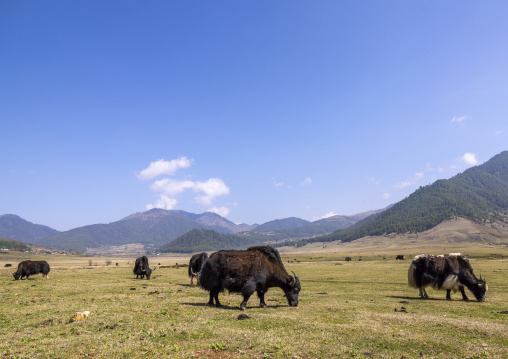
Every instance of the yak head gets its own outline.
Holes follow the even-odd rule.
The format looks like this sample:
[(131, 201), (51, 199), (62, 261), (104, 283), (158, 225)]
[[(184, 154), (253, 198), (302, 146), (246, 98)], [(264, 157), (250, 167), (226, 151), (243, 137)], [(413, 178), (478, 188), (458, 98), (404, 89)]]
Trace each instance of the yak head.
[(286, 296), (288, 300), (288, 304), (291, 306), (297, 306), (298, 304), (298, 296), (301, 289), (299, 278), (293, 271), (294, 277), (290, 276), (289, 285), (289, 286), (285, 291), (285, 296)]
[(483, 280), (480, 274), (480, 278), (476, 284), (471, 290), (475, 296), (478, 302), (484, 302), (485, 300), (485, 296), (487, 289), (488, 291), (488, 286), (485, 280)]
[(145, 272), (147, 280), (149, 280), (152, 272), (152, 269), (148, 268), (150, 267), (147, 267)]
[(15, 273), (14, 271), (13, 276), (15, 280), (19, 280), (19, 279), (21, 275), (18, 271), (16, 272)]

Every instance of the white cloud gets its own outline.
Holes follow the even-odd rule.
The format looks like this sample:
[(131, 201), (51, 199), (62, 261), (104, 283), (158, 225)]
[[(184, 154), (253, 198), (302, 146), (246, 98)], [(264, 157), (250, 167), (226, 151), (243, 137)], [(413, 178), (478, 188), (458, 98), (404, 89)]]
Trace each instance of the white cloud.
[(149, 210), (155, 208), (159, 208), (169, 210), (173, 209), (176, 205), (177, 204), (177, 200), (173, 198), (168, 197), (162, 194), (154, 206), (150, 204), (146, 206), (146, 210)]
[(220, 196), (229, 194), (229, 189), (220, 178), (212, 178), (205, 182), (195, 182), (193, 188), (193, 192), (203, 192), (205, 195), (196, 197), (196, 201), (200, 204), (204, 206), (210, 206), (214, 198)]
[(173, 196), (182, 192), (188, 189), (194, 189), (195, 183), (191, 181), (186, 180), (184, 181), (180, 181), (168, 178), (163, 178), (165, 179), (158, 180), (153, 183), (150, 188), (155, 192), (162, 193), (168, 195)]
[(274, 187), (279, 187), (284, 185), (284, 183), (282, 182), (278, 182), (274, 184), (276, 186)]
[(149, 166), (141, 171), (137, 176), (141, 179), (152, 179), (160, 175), (173, 175), (178, 169), (182, 168), (186, 168), (190, 167), (192, 163), (192, 159), (188, 159), (184, 156), (177, 159), (169, 161), (165, 161), (163, 158), (154, 162), (151, 162)]
[(392, 196), (392, 194), (390, 193), (384, 192), (382, 198), (385, 199), (390, 199)]
[(310, 184), (312, 183), (312, 179), (308, 177), (303, 181), (301, 182), (301, 186), (311, 185)]
[[(212, 203), (215, 198), (229, 194), (229, 189), (221, 178), (211, 178), (205, 181), (178, 180), (171, 178), (163, 178), (153, 182), (150, 189), (158, 195), (158, 199), (155, 204), (150, 204), (145, 207), (149, 209), (155, 208), (174, 209), (177, 203), (176, 196), (188, 190), (192, 190), (193, 192), (198, 194), (194, 199), (200, 205), (204, 207), (210, 207), (209, 211), (225, 216), (229, 214), (229, 209), (225, 207), (215, 207)], [(185, 157), (181, 157), (175, 160), (167, 161), (162, 159), (151, 163), (148, 167), (137, 174), (138, 178), (143, 179), (152, 179), (160, 175), (172, 175), (179, 169), (191, 166), (193, 160), (190, 160)]]
[[(197, 203), (206, 207), (210, 206), (216, 197), (229, 194), (229, 189), (221, 179), (217, 178), (212, 178), (205, 182), (197, 182), (186, 180), (182, 181), (166, 178), (154, 182), (150, 188), (154, 191), (161, 194), (161, 198), (165, 196), (165, 195), (174, 196), (183, 192), (188, 189), (190, 189), (197, 193), (202, 193), (203, 195), (195, 197)], [(156, 207), (160, 209), (164, 207)]]
[(478, 164), (478, 161), (476, 157), (476, 154), (470, 153), (466, 153), (461, 157), (461, 161), (467, 165), (473, 166)]
[(216, 206), (209, 208), (208, 211), (209, 212), (215, 213), (223, 217), (227, 217), (227, 216), (230, 212), (230, 210), (228, 208), (224, 207), (214, 207)]
[(499, 130), (497, 131), (496, 131), (495, 135), (498, 136), (503, 134), (505, 132), (503, 130)]
[(467, 116), (462, 116), (460, 117), (453, 117), (451, 121), (451, 123), (460, 123), (467, 119)]

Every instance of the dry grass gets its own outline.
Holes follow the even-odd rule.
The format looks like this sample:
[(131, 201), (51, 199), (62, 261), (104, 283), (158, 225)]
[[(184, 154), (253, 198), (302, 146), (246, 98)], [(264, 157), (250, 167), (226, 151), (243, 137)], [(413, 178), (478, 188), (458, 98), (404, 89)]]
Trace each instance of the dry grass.
[[(406, 286), (409, 261), (382, 260), (387, 247), (365, 243), (363, 250), (358, 246), (317, 253), (283, 253), (286, 269), (295, 271), (301, 279), (302, 289), (298, 308), (288, 307), (280, 289), (271, 289), (265, 297), (269, 308), (259, 309), (256, 296), (251, 297), (246, 313), (238, 310), (242, 298), (235, 294), (221, 294), (222, 309), (206, 307), (207, 293), (196, 287), (190, 287), (186, 269), (169, 267), (177, 263), (187, 263), (188, 257), (150, 257), (151, 265), (163, 265), (155, 271), (151, 280), (136, 280), (132, 272), (133, 258), (91, 258), (97, 265), (89, 266), (87, 257), (43, 256), (51, 265), (50, 280), (45, 280), (39, 275), (24, 281), (13, 281), (11, 274), (15, 269), (3, 269), (4, 262), (16, 263), (23, 258), (1, 256), (0, 261), (0, 356), (11, 358), (161, 358), (422, 358), (503, 358), (508, 357), (508, 315), (499, 313), (508, 309), (507, 259), (493, 258), (494, 250), (486, 246), (457, 244), (471, 253), (474, 270), (486, 277), (489, 284), (486, 303), (462, 302), (459, 295), (452, 295), (453, 302), (445, 301), (445, 292), (428, 290), (431, 300), (419, 300), (417, 291)], [(90, 316), (82, 321), (70, 322), (76, 311), (90, 310)], [(363, 259), (344, 263), (343, 256), (355, 249)], [(408, 251), (414, 253), (438, 251), (443, 248), (413, 248)], [(249, 314), (250, 319), (238, 320), (238, 314)], [(495, 251), (508, 253), (506, 246), (500, 246)], [(449, 251), (461, 251), (453, 245)]]

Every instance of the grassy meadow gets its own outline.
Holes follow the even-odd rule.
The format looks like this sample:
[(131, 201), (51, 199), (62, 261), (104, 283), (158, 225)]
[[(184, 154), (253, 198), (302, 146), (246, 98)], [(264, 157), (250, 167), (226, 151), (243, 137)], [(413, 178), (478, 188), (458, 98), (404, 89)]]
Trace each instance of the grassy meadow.
[[(208, 294), (197, 286), (191, 287), (186, 267), (172, 267), (177, 263), (187, 263), (189, 257), (149, 257), (151, 266), (157, 266), (150, 280), (136, 280), (132, 272), (134, 258), (4, 255), (0, 256), (0, 357), (11, 358), (353, 358), (508, 358), (508, 314), (499, 313), (508, 310), (508, 252), (503, 245), (504, 258), (492, 256), (492, 248), (471, 250), (471, 261), (476, 274), (486, 278), (489, 286), (485, 302), (462, 302), (460, 293), (452, 294), (453, 301), (445, 301), (445, 291), (427, 290), (431, 300), (419, 300), (417, 290), (407, 287), (407, 271), (410, 260), (396, 261), (392, 255), (383, 259), (383, 254), (371, 251), (348, 262), (344, 261), (343, 253), (327, 251), (318, 254), (302, 253), (287, 253), (282, 255), (287, 270), (296, 272), (303, 284), (298, 307), (289, 307), (281, 289), (273, 288), (266, 295), (267, 308), (261, 309), (256, 295), (251, 297), (246, 311), (239, 311), (241, 295), (224, 293), (219, 296), (224, 308), (207, 307)], [(4, 268), (5, 263), (16, 265), (22, 259), (46, 259), (52, 268), (47, 281), (40, 274), (21, 281), (14, 281), (11, 275), (15, 268)], [(89, 318), (71, 322), (75, 313), (90, 310)], [(238, 320), (239, 314), (247, 314), (250, 319)]]

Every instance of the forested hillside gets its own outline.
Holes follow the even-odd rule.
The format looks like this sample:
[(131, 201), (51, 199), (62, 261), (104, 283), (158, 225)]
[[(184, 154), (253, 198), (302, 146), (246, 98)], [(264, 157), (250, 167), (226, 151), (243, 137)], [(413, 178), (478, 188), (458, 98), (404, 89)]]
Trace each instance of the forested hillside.
[(56, 230), (44, 225), (35, 224), (24, 219), (16, 215), (10, 214), (6, 214), (4, 215), (0, 215), (0, 236), (6, 238), (36, 244), (43, 238), (55, 234), (60, 232)]
[(448, 180), (440, 180), (429, 186), (421, 187), (407, 198), (397, 203), (387, 210), (369, 217), (346, 229), (324, 236), (300, 241), (299, 245), (312, 242), (343, 240), (347, 242), (370, 235), (380, 235), (391, 233), (421, 232), (434, 227), (444, 221), (456, 217), (464, 217), (478, 222), (493, 221), (506, 221), (508, 212), (508, 151), (504, 151), (484, 164), (469, 169)]
[(19, 251), (23, 251), (28, 249), (29, 248), (27, 244), (28, 243), (12, 240), (13, 239), (0, 238), (0, 248), (2, 249), (6, 249)]

